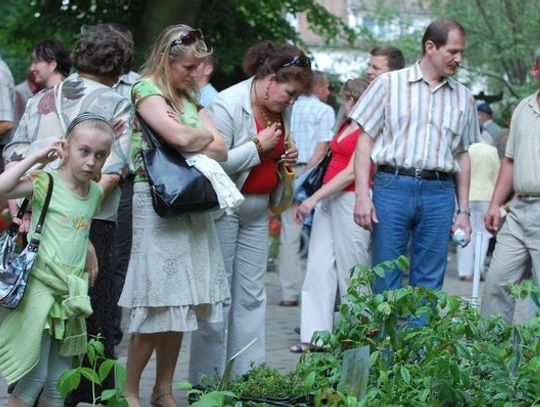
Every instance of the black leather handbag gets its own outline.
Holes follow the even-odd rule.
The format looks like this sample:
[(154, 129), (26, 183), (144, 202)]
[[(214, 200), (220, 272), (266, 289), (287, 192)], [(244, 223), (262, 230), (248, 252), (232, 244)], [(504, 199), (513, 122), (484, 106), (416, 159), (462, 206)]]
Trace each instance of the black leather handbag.
[(311, 170), (302, 183), (301, 187), (305, 192), (307, 197), (313, 195), (317, 190), (321, 188), (324, 177), (326, 173), (327, 168), (331, 158), (331, 153), (329, 149), (326, 154), (319, 164)]
[(198, 170), (194, 167), (189, 165), (180, 153), (161, 140), (157, 134), (144, 120), (137, 111), (136, 114), (138, 123), (143, 135), (150, 145), (150, 149), (141, 151), (144, 168), (150, 185), (153, 207), (156, 213), (161, 217), (175, 216), (187, 213), (212, 209), (218, 205), (217, 196), (209, 180)]

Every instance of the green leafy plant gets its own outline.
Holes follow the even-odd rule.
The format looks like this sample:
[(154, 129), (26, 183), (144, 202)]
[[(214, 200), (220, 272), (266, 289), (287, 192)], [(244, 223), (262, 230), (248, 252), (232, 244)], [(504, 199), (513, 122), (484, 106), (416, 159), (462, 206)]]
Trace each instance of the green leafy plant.
[[(378, 265), (371, 269), (356, 266), (352, 271), (353, 277), (334, 332), (318, 332), (313, 339), (321, 342), (327, 351), (323, 354), (308, 354), (300, 360), (297, 371), (305, 376), (314, 375), (316, 400), (327, 400), (319, 405), (346, 406), (430, 405), (437, 406), (528, 406), (540, 404), (540, 319), (534, 319), (526, 325), (509, 326), (499, 318), (483, 319), (475, 307), (459, 298), (438, 291), (417, 287), (408, 287), (373, 295), (368, 288), (375, 276), (390, 272), (397, 267), (407, 267), (407, 259), (401, 258), (396, 261)], [(340, 379), (343, 351), (351, 347), (367, 345), (371, 348), (368, 392), (362, 400), (334, 391)], [(538, 303), (537, 289), (531, 284), (520, 286), (509, 286), (509, 291), (520, 298), (530, 295)], [(424, 319), (426, 324), (417, 324)]]
[[(109, 359), (105, 357), (105, 349), (100, 336), (96, 336), (88, 341), (86, 349), (86, 354), (90, 367), (82, 366), (68, 370), (61, 375), (59, 379), (59, 389), (62, 394), (66, 395), (78, 388), (80, 382), (83, 377), (91, 382), (93, 402), (91, 406), (95, 406), (99, 403), (105, 403), (109, 407), (127, 407), (128, 405), (123, 396), (126, 377), (126, 371), (124, 365), (113, 359)], [(97, 389), (100, 388), (110, 374), (114, 375), (115, 389), (103, 389), (100, 395), (97, 395)]]
[(180, 382), (179, 387), (188, 391), (188, 397), (192, 400), (197, 400), (190, 405), (197, 407), (229, 406), (276, 405), (304, 406), (311, 402), (310, 389), (313, 385), (314, 376), (305, 378), (296, 372), (284, 373), (265, 364), (261, 364), (252, 368), (249, 372), (236, 378), (228, 383), (224, 383), (218, 376), (208, 376), (203, 378), (201, 386), (195, 387), (187, 382)]

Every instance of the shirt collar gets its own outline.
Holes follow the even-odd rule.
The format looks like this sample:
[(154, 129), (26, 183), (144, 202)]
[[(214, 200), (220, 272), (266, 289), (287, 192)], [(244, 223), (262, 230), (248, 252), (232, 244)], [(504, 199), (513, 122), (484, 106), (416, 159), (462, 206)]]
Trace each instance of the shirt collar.
[[(420, 60), (419, 59), (416, 63), (409, 68), (409, 72), (408, 81), (411, 82), (417, 82), (421, 80), (426, 81), (424, 82), (429, 83), (425, 80), (419, 64)], [(444, 85), (448, 85), (453, 90), (456, 86), (456, 82), (453, 78), (445, 77), (441, 83), (437, 85), (434, 89), (438, 89), (440, 87)]]
[(540, 107), (538, 106), (537, 99), (540, 90), (537, 90), (535, 93), (529, 96), (528, 105), (538, 114), (540, 114)]

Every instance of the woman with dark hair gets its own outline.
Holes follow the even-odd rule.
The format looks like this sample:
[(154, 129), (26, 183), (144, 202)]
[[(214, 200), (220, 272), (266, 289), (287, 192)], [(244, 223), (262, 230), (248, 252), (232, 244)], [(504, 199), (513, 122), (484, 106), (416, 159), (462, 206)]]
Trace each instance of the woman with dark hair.
[[(224, 267), (212, 213), (207, 211), (186, 213), (178, 216), (163, 218), (158, 216), (153, 208), (150, 188), (140, 153), (151, 148), (136, 121), (133, 136), (135, 173), (133, 203), (133, 236), (131, 254), (125, 283), (119, 304), (130, 309), (129, 331), (131, 335), (128, 352), (125, 395), (130, 407), (139, 407), (139, 385), (142, 373), (154, 351), (156, 352), (156, 375), (151, 402), (153, 406), (177, 406), (172, 394), (172, 382), (184, 332), (195, 331), (201, 321), (221, 322), (224, 301), (229, 296)], [(207, 48), (201, 31), (185, 25), (175, 25), (165, 29), (158, 39), (143, 69), (141, 79), (132, 88), (132, 101), (138, 113), (159, 136), (161, 140), (181, 153), (199, 153), (216, 160), (225, 160), (227, 156), (226, 144), (195, 97), (195, 78), (199, 64), (212, 52)]]
[(249, 49), (243, 62), (244, 72), (251, 77), (221, 92), (210, 107), (209, 112), (217, 128), (224, 137), (229, 148), (228, 160), (223, 163), (223, 167), (244, 195), (245, 200), (238, 211), (230, 216), (220, 212), (216, 217), (217, 227), (224, 259), (226, 272), (231, 286), (231, 301), (228, 317), (223, 324), (202, 324), (200, 329), (192, 336), (190, 367), (190, 381), (198, 382), (202, 374), (212, 374), (216, 371), (223, 372), (225, 360), (234, 355), (253, 339), (258, 340), (235, 360), (232, 371), (233, 375), (245, 373), (252, 363), (259, 364), (265, 361), (265, 320), (266, 294), (264, 282), (268, 251), (268, 213), (269, 197), (279, 184), (278, 162), (283, 161), (288, 167), (294, 167), (298, 154), (296, 147), (287, 141), (290, 127), (291, 108), (298, 95), (310, 89), (312, 74), (309, 58), (294, 45), (279, 45), (272, 42), (263, 42)]
[[(352, 214), (355, 202), (354, 164), (354, 151), (360, 131), (355, 123), (348, 119), (341, 123), (330, 144), (331, 156), (322, 185), (314, 194), (302, 202), (295, 210), (295, 220), (299, 223), (314, 210), (313, 222), (311, 231), (305, 279), (301, 291), (301, 343), (292, 347), (291, 352), (299, 353), (307, 349), (315, 348), (319, 345), (310, 343), (315, 331), (332, 331), (335, 299), (337, 290), (340, 297), (344, 297), (350, 281), (349, 269), (357, 264), (369, 266), (370, 262), (369, 250), (370, 240), (370, 232), (357, 226), (352, 220)], [(354, 79), (346, 82), (342, 89), (343, 108), (346, 118), (361, 95), (369, 85), (368, 79)]]
[(62, 42), (54, 40), (47, 40), (41, 42), (36, 45), (32, 53), (32, 62), (30, 70), (34, 77), (35, 82), (42, 87), (47, 87), (54, 86), (68, 75), (72, 66), (69, 53)]

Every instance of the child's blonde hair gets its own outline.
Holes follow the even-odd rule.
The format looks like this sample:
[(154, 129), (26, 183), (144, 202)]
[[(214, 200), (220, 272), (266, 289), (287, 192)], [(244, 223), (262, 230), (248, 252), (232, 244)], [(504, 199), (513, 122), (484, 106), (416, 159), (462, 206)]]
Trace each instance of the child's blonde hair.
[(107, 119), (100, 115), (88, 112), (84, 112), (75, 117), (71, 122), (66, 131), (66, 140), (69, 141), (74, 134), (76, 129), (82, 127), (86, 127), (96, 129), (105, 133), (111, 137), (111, 141), (114, 141), (114, 130)]

